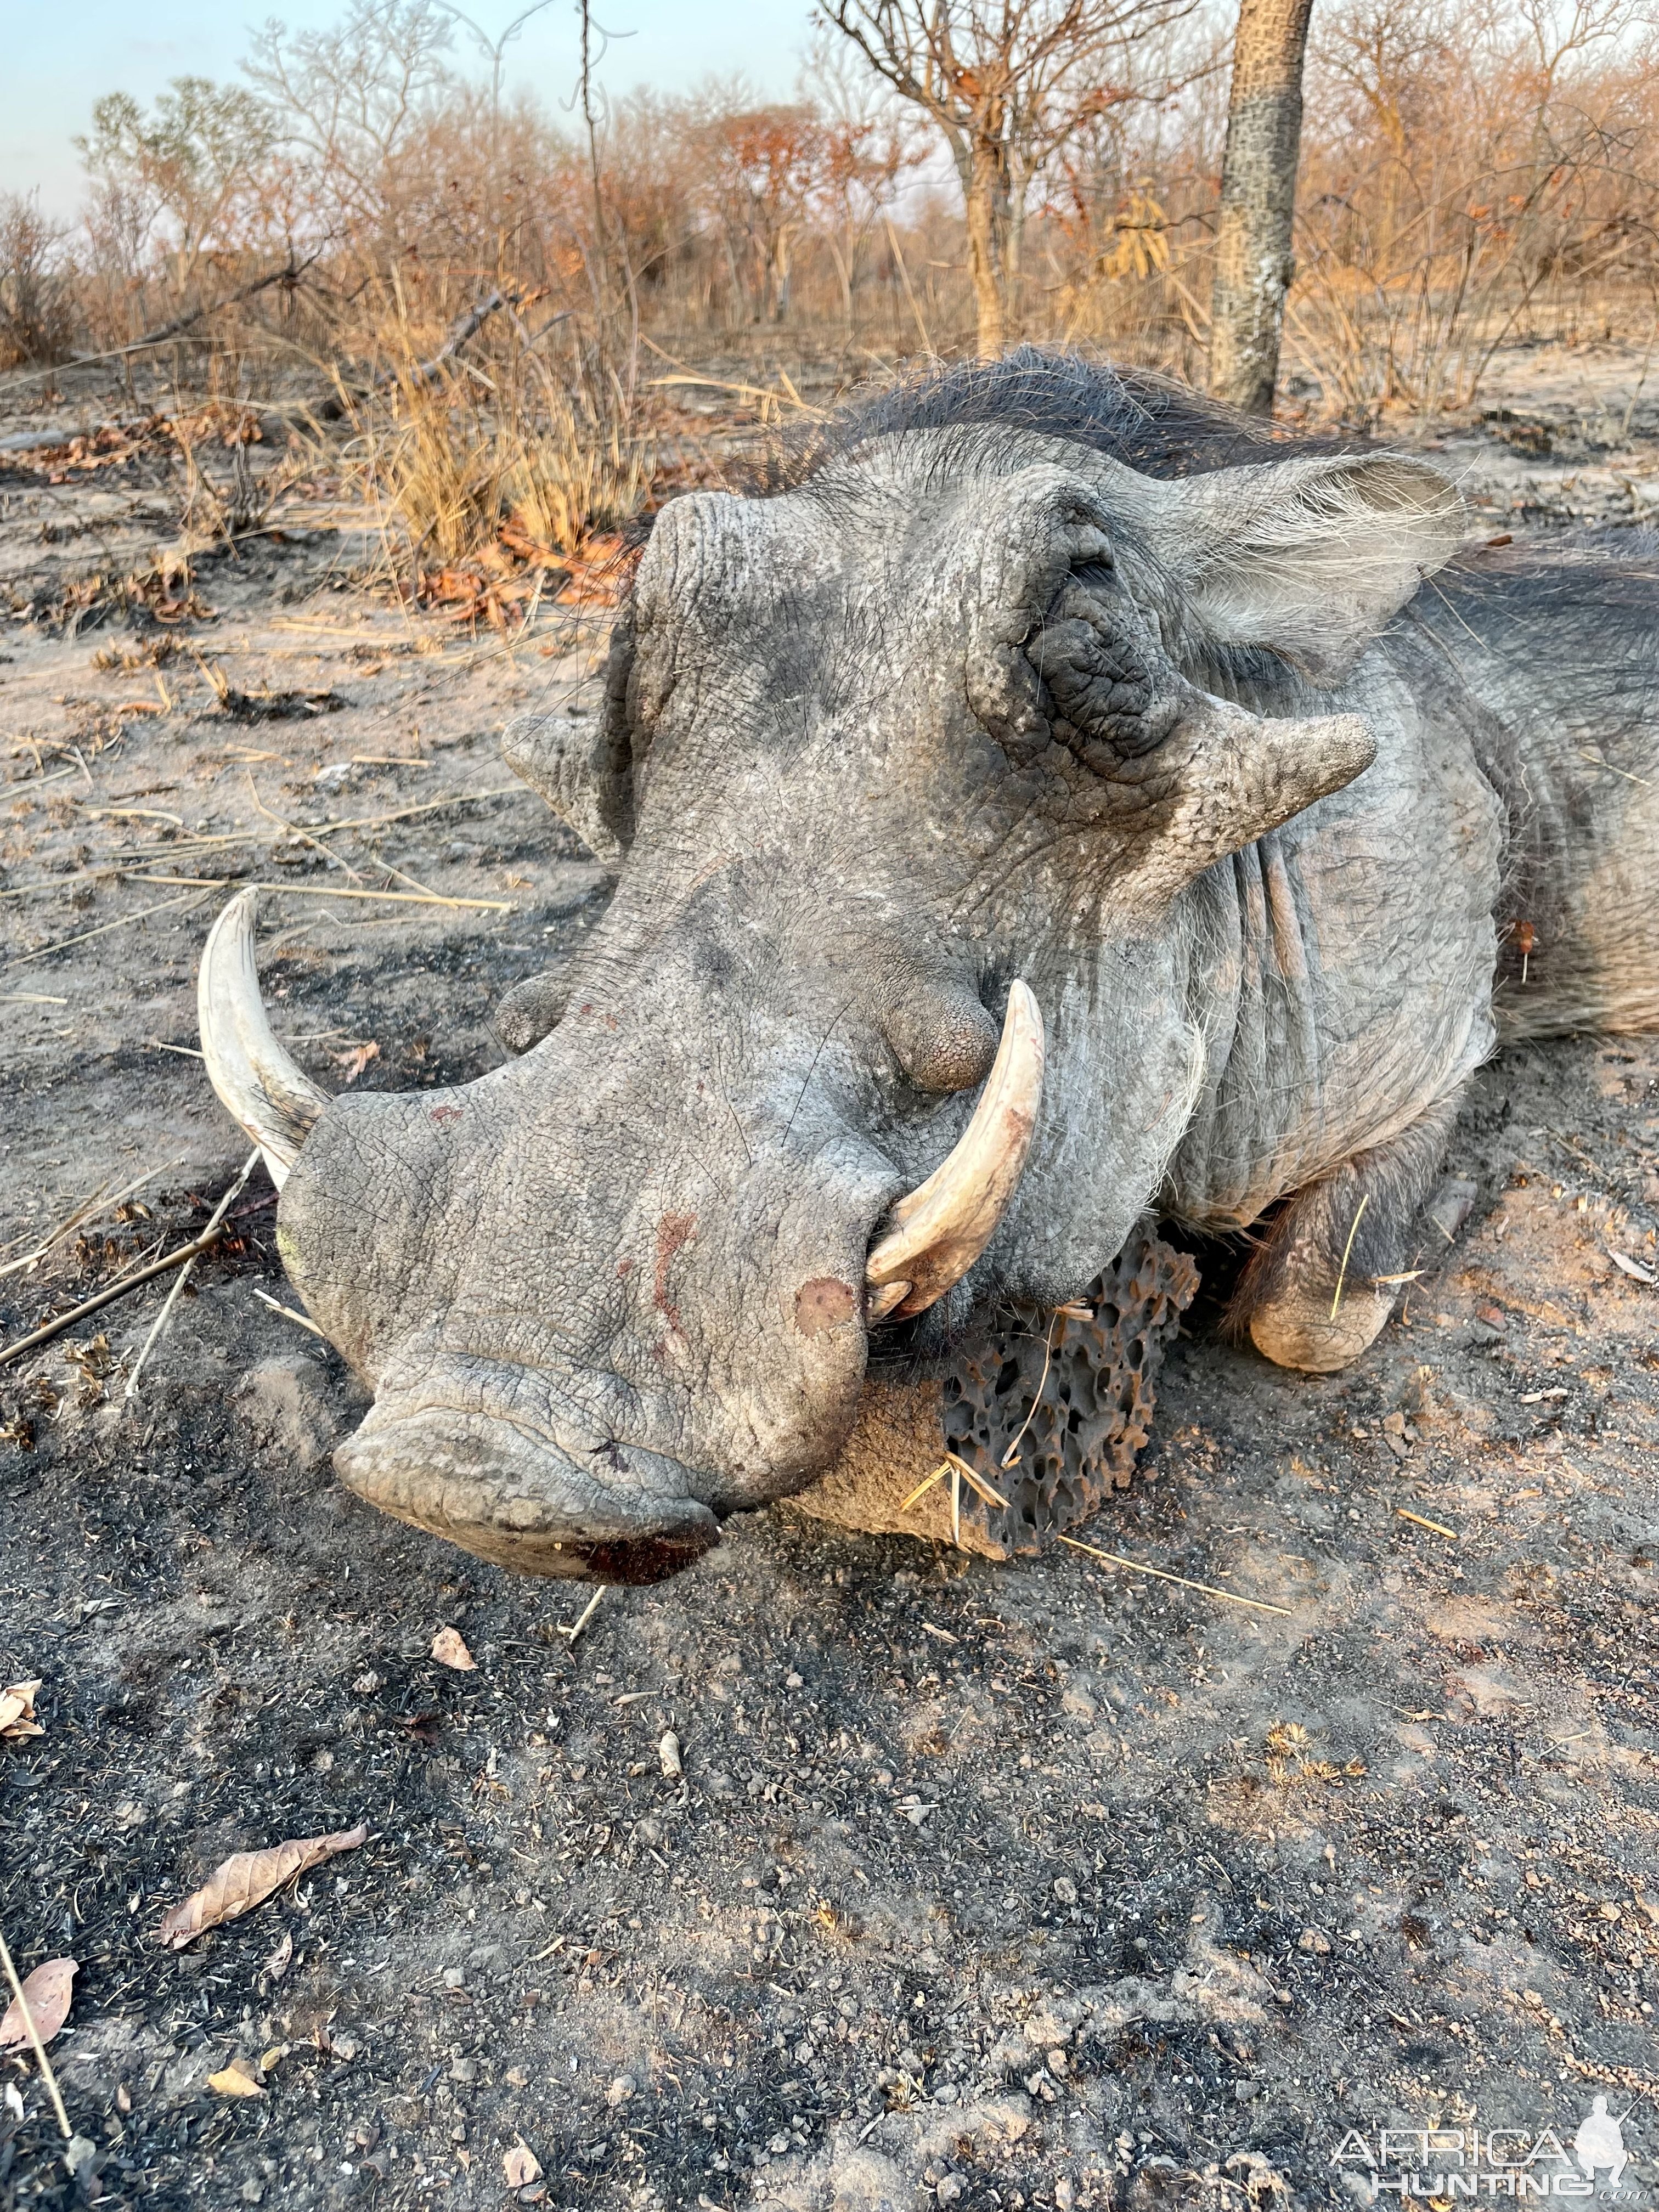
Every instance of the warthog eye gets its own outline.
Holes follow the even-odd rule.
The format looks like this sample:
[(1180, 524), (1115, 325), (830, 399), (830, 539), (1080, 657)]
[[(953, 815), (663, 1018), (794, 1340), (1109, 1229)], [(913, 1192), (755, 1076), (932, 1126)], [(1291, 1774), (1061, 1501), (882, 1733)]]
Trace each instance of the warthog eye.
[[(1057, 722), (1056, 732), (1093, 766), (1106, 773), (1118, 762), (1148, 753), (1164, 742), (1179, 718), (1179, 680), (1149, 624), (1106, 562), (1095, 559), (1072, 570), (1026, 650), (1047, 688)], [(1091, 758), (1098, 748), (1105, 757)]]

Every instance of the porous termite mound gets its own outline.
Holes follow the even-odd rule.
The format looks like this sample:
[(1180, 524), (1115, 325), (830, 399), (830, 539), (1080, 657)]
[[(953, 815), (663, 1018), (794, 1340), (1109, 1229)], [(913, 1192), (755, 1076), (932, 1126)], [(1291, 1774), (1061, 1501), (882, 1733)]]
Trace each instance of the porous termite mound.
[(1093, 1515), (1110, 1491), (1127, 1486), (1150, 1434), (1159, 1365), (1200, 1282), (1194, 1261), (1161, 1239), (1150, 1219), (1136, 1226), (1120, 1254), (1076, 1304), (1050, 1313), (1034, 1307), (1006, 1309), (957, 1346), (943, 1377), (905, 1383), (874, 1380), (867, 1385), (857, 1425), (835, 1466), (818, 1484), (791, 1502), (802, 1511), (860, 1531), (945, 1539), (994, 1559), (1032, 1553)]

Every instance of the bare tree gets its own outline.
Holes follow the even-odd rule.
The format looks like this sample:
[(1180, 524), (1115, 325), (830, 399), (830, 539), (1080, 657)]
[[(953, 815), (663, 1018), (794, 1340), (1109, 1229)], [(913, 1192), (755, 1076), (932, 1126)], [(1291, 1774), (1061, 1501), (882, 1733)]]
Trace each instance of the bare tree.
[(1312, 0), (1243, 0), (1236, 35), (1212, 287), (1209, 382), (1213, 393), (1250, 414), (1272, 413), (1286, 298), (1292, 276), (1292, 231), (1302, 124), (1302, 77)]
[(69, 353), (73, 333), (73, 308), (63, 228), (41, 215), (37, 194), (27, 195), (0, 194), (0, 368), (9, 368), (27, 362), (54, 362)]
[(397, 173), (422, 125), (454, 88), (447, 66), (453, 22), (436, 0), (350, 0), (341, 21), (327, 30), (291, 32), (276, 19), (254, 35), (244, 73), (282, 121), (284, 147), (307, 167), (319, 185), (319, 226), (356, 235), (396, 227)]
[(164, 239), (173, 265), (174, 290), (181, 298), (209, 249), (234, 250), (261, 221), (262, 179), (278, 133), (266, 103), (240, 88), (222, 88), (198, 76), (180, 76), (160, 95), (149, 114), (128, 93), (112, 93), (94, 104), (92, 132), (73, 141), (96, 188), (125, 196), (143, 234)]
[(963, 196), (968, 261), (975, 298), (978, 351), (988, 356), (1000, 351), (1017, 319), (1024, 223), (1031, 187), (1048, 163), (1087, 120), (1128, 95), (1118, 68), (1126, 49), (1192, 10), (1196, 0), (817, 0), (822, 20), (852, 40), (878, 75), (932, 120), (949, 147)]

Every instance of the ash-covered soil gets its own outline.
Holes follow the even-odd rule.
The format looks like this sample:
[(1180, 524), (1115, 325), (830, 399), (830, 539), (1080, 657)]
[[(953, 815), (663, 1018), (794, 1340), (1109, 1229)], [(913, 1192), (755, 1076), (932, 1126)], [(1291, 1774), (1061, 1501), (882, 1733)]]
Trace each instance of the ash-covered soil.
[[(531, 2203), (804, 2212), (1364, 2204), (1381, 2130), (1513, 2128), (1505, 2153), (1552, 2179), (1597, 2093), (1625, 2124), (1624, 2203), (1651, 2203), (1659, 2160), (1659, 1724), (1654, 1655), (1659, 1276), (1659, 1040), (1522, 1048), (1485, 1073), (1449, 1163), (1479, 1193), (1455, 1247), (1431, 1231), (1402, 1315), (1350, 1376), (1300, 1379), (1218, 1341), (1201, 1302), (1167, 1366), (1145, 1476), (1085, 1534), (1174, 1583), (1066, 1550), (1006, 1566), (900, 1540), (849, 1540), (784, 1510), (733, 1520), (720, 1548), (674, 1583), (606, 1595), (574, 1638), (587, 1594), (514, 1579), (374, 1514), (332, 1480), (327, 1454), (363, 1401), (333, 1353), (289, 1319), (262, 1171), (127, 1395), (165, 1281), (0, 1371), (0, 1684), (39, 1676), (41, 1737), (0, 1745), (0, 1923), (20, 1968), (79, 1960), (70, 2021), (52, 2050), (74, 2135), (73, 2172), (32, 2058), (0, 2057), (0, 2204), (500, 2206), (513, 2152)], [(0, 1275), (0, 1334), (9, 1341), (204, 1220), (244, 1154), (191, 1056), (195, 957), (227, 882), (270, 881), (266, 983), (295, 1048), (331, 1086), (451, 1081), (493, 1063), (488, 1012), (507, 986), (562, 956), (602, 908), (603, 878), (496, 757), (508, 714), (583, 701), (603, 619), (550, 606), (515, 640), (410, 617), (362, 580), (377, 546), (313, 489), (304, 530), (178, 558), (177, 466), (150, 449), (55, 485), (6, 477), (0, 555), (17, 614), (3, 637), (0, 1267), (27, 1255), (100, 1184), (107, 1203), (34, 1264)], [(362, 1823), (371, 1838), (181, 1953), (158, 1945), (161, 1917), (229, 1853)], [(494, 905), (382, 904), (315, 892), (390, 889)], [(448, 1626), (477, 1662), (457, 1673), (428, 1656)], [(231, 2099), (207, 2081), (232, 2065), (262, 2094)]]

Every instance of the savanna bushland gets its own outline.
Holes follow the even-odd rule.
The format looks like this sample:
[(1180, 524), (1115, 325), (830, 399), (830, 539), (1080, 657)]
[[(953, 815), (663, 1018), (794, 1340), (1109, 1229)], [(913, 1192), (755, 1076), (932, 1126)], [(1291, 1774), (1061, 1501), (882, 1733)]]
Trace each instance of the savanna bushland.
[[(234, 80), (181, 79), (148, 107), (112, 89), (88, 114), (81, 211), (0, 204), (0, 1338), (9, 1346), (223, 1221), (167, 1309), (175, 1269), (0, 1366), (0, 1926), (20, 1975), (77, 1962), (51, 2084), (23, 2043), (0, 2051), (0, 2204), (736, 2206), (1256, 2209), (1374, 2201), (1374, 2168), (1437, 2172), (1486, 2128), (1553, 2184), (1595, 2094), (1625, 2121), (1627, 2203), (1652, 2194), (1658, 1912), (1653, 1663), (1659, 1055), (1645, 1038), (1521, 1043), (1483, 1071), (1452, 1144), (1450, 1231), (1428, 1227), (1395, 1319), (1362, 1363), (1333, 1377), (1272, 1370), (1217, 1326), (1239, 1251), (1209, 1249), (1137, 1477), (1066, 1550), (997, 1565), (957, 1550), (935, 1492), (913, 1538), (859, 1538), (783, 1510), (738, 1516), (698, 1568), (658, 1589), (562, 1596), (370, 1512), (329, 1469), (364, 1395), (305, 1322), (275, 1250), (274, 1193), (203, 1079), (193, 991), (202, 938), (231, 886), (270, 883), (264, 982), (289, 1047), (327, 1086), (418, 1090), (498, 1065), (492, 1009), (574, 952), (605, 908), (611, 878), (501, 763), (502, 726), (521, 714), (595, 710), (617, 579), (646, 520), (681, 490), (740, 483), (857, 386), (1029, 340), (1206, 381), (1233, 18), (1175, 0), (824, 6), (787, 100), (730, 82), (615, 97), (618, 53), (573, 10), (567, 76), (543, 86), (437, 0), (355, 1), (326, 32), (258, 31)], [(1277, 424), (1411, 443), (1458, 478), (1477, 540), (1644, 526), (1659, 502), (1658, 82), (1649, 16), (1632, 4), (1376, 4), (1313, 9)], [(232, 1855), (367, 1828), (239, 1916), (172, 1948), (163, 1919)]]

